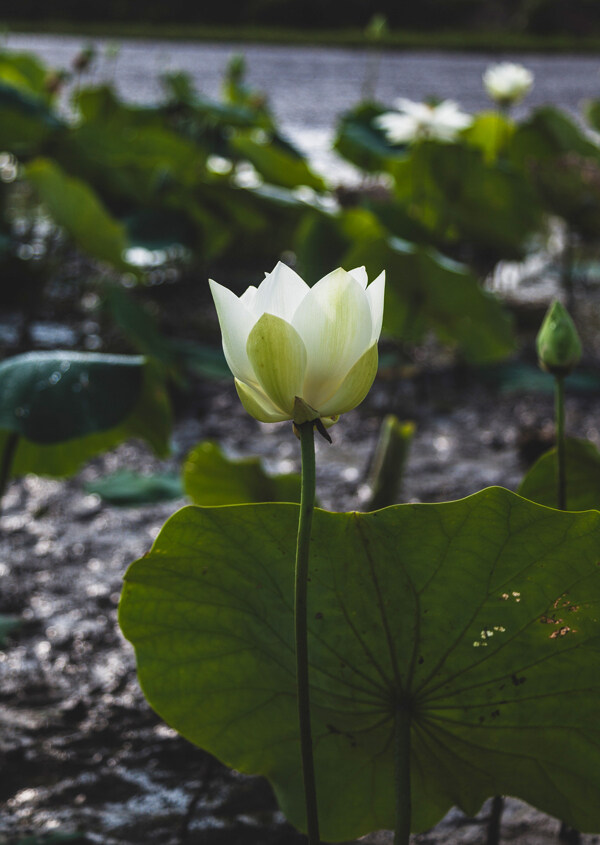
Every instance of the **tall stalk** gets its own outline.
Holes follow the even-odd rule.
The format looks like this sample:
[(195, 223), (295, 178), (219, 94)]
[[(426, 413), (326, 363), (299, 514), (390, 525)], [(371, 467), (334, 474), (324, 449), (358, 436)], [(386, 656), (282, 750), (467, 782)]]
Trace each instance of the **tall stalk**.
[(310, 698), (307, 629), (307, 592), (311, 529), (315, 498), (316, 474), (315, 465), (314, 422), (307, 422), (297, 426), (301, 442), (302, 469), (301, 482), (301, 498), (297, 540), (295, 576), (295, 604), (294, 608), (295, 626), (296, 664), (298, 710), (302, 769), (305, 799), (308, 841), (309, 845), (319, 845), (320, 841), (310, 714)]
[(564, 376), (560, 375), (555, 375), (555, 414), (556, 436), (557, 466), (557, 506), (559, 510), (566, 510), (567, 491), (566, 474), (566, 451), (565, 428), (565, 405)]

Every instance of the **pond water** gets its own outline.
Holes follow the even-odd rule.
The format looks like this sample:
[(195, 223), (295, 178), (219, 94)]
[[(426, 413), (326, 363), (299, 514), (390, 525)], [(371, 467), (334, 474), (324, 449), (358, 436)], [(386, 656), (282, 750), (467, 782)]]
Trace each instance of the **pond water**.
[[(217, 96), (226, 66), (232, 55), (243, 53), (247, 63), (247, 81), (253, 87), (266, 93), (281, 127), (306, 152), (319, 170), (338, 179), (350, 174), (343, 164), (329, 152), (337, 117), (361, 98), (370, 85), (378, 100), (390, 104), (400, 95), (419, 101), (429, 96), (457, 99), (467, 112), (483, 109), (490, 105), (480, 79), (485, 68), (500, 57), (481, 53), (447, 53), (436, 51), (384, 51), (380, 58), (365, 49), (313, 47), (309, 46), (220, 44), (126, 39), (116, 42), (72, 36), (9, 34), (4, 41), (12, 49), (33, 51), (51, 66), (66, 68), (83, 45), (90, 43), (98, 47), (98, 58), (89, 79), (93, 82), (112, 80), (123, 97), (139, 102), (153, 102), (161, 97), (160, 75), (181, 69), (192, 77), (198, 90), (210, 97)], [(535, 73), (535, 86), (525, 102), (515, 113), (519, 116), (532, 107), (550, 103), (577, 114), (583, 101), (600, 96), (600, 56), (550, 55), (512, 53), (500, 58), (524, 64)], [(119, 43), (120, 50), (115, 60), (107, 55), (107, 45)]]

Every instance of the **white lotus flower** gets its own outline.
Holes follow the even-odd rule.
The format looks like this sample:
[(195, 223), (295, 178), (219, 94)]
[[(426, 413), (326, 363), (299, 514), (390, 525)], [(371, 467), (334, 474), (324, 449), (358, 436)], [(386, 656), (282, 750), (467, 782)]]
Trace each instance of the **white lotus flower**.
[(381, 273), (367, 288), (367, 276), (364, 266), (347, 272), (340, 268), (325, 276), (311, 288), (291, 269), (279, 262), (257, 288), (251, 286), (239, 297), (223, 286), (211, 280), (210, 284), (221, 328), (225, 358), (234, 376), (237, 391), (245, 410), (261, 422), (273, 422), (292, 419), (298, 424), (321, 418), (326, 426), (336, 421), (339, 415), (354, 408), (365, 398), (375, 377), (378, 363), (377, 344), (382, 325), (385, 281), (385, 273)]
[(483, 76), (483, 82), (487, 92), (491, 98), (501, 106), (510, 106), (524, 97), (532, 87), (534, 78), (533, 73), (522, 65), (508, 62), (504, 62), (488, 67)]
[(436, 105), (414, 102), (405, 98), (400, 98), (396, 102), (399, 111), (387, 112), (375, 118), (374, 122), (379, 127), (383, 129), (389, 141), (393, 143), (409, 143), (420, 140), (429, 139), (450, 142), (455, 140), (459, 132), (470, 126), (474, 120), (471, 116), (461, 111), (457, 103), (451, 100), (446, 100)]

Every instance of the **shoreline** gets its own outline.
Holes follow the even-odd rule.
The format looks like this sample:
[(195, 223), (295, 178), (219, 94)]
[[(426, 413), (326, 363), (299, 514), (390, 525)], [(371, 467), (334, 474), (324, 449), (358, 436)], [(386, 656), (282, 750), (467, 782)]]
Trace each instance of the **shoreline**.
[(448, 31), (437, 32), (389, 31), (376, 42), (369, 40), (362, 29), (326, 30), (306, 30), (272, 27), (222, 27), (172, 23), (158, 24), (131, 22), (79, 22), (50, 20), (40, 21), (0, 21), (5, 35), (22, 34), (79, 36), (83, 38), (102, 37), (114, 40), (125, 39), (154, 39), (173, 41), (219, 42), (319, 46), (392, 51), (415, 50), (435, 50), (453, 52), (480, 52), (500, 54), (508, 52), (529, 52), (543, 54), (571, 53), (584, 54), (600, 53), (600, 36), (580, 37), (571, 35), (539, 36), (512, 33)]

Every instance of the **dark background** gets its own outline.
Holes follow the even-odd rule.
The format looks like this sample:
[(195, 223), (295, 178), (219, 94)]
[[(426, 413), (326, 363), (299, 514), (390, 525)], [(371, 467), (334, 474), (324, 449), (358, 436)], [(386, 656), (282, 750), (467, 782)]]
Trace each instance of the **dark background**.
[(5, 21), (15, 20), (88, 22), (121, 21), (145, 23), (188, 23), (211, 25), (275, 26), (342, 29), (365, 26), (376, 12), (385, 15), (390, 26), (395, 29), (439, 31), (450, 29), (464, 29), (476, 31), (498, 31), (547, 35), (600, 35), (600, 0), (416, 0), (328, 0), (202, 0), (198, 0), (192, 5), (186, 0), (72, 0), (9, 0), (1, 14)]

